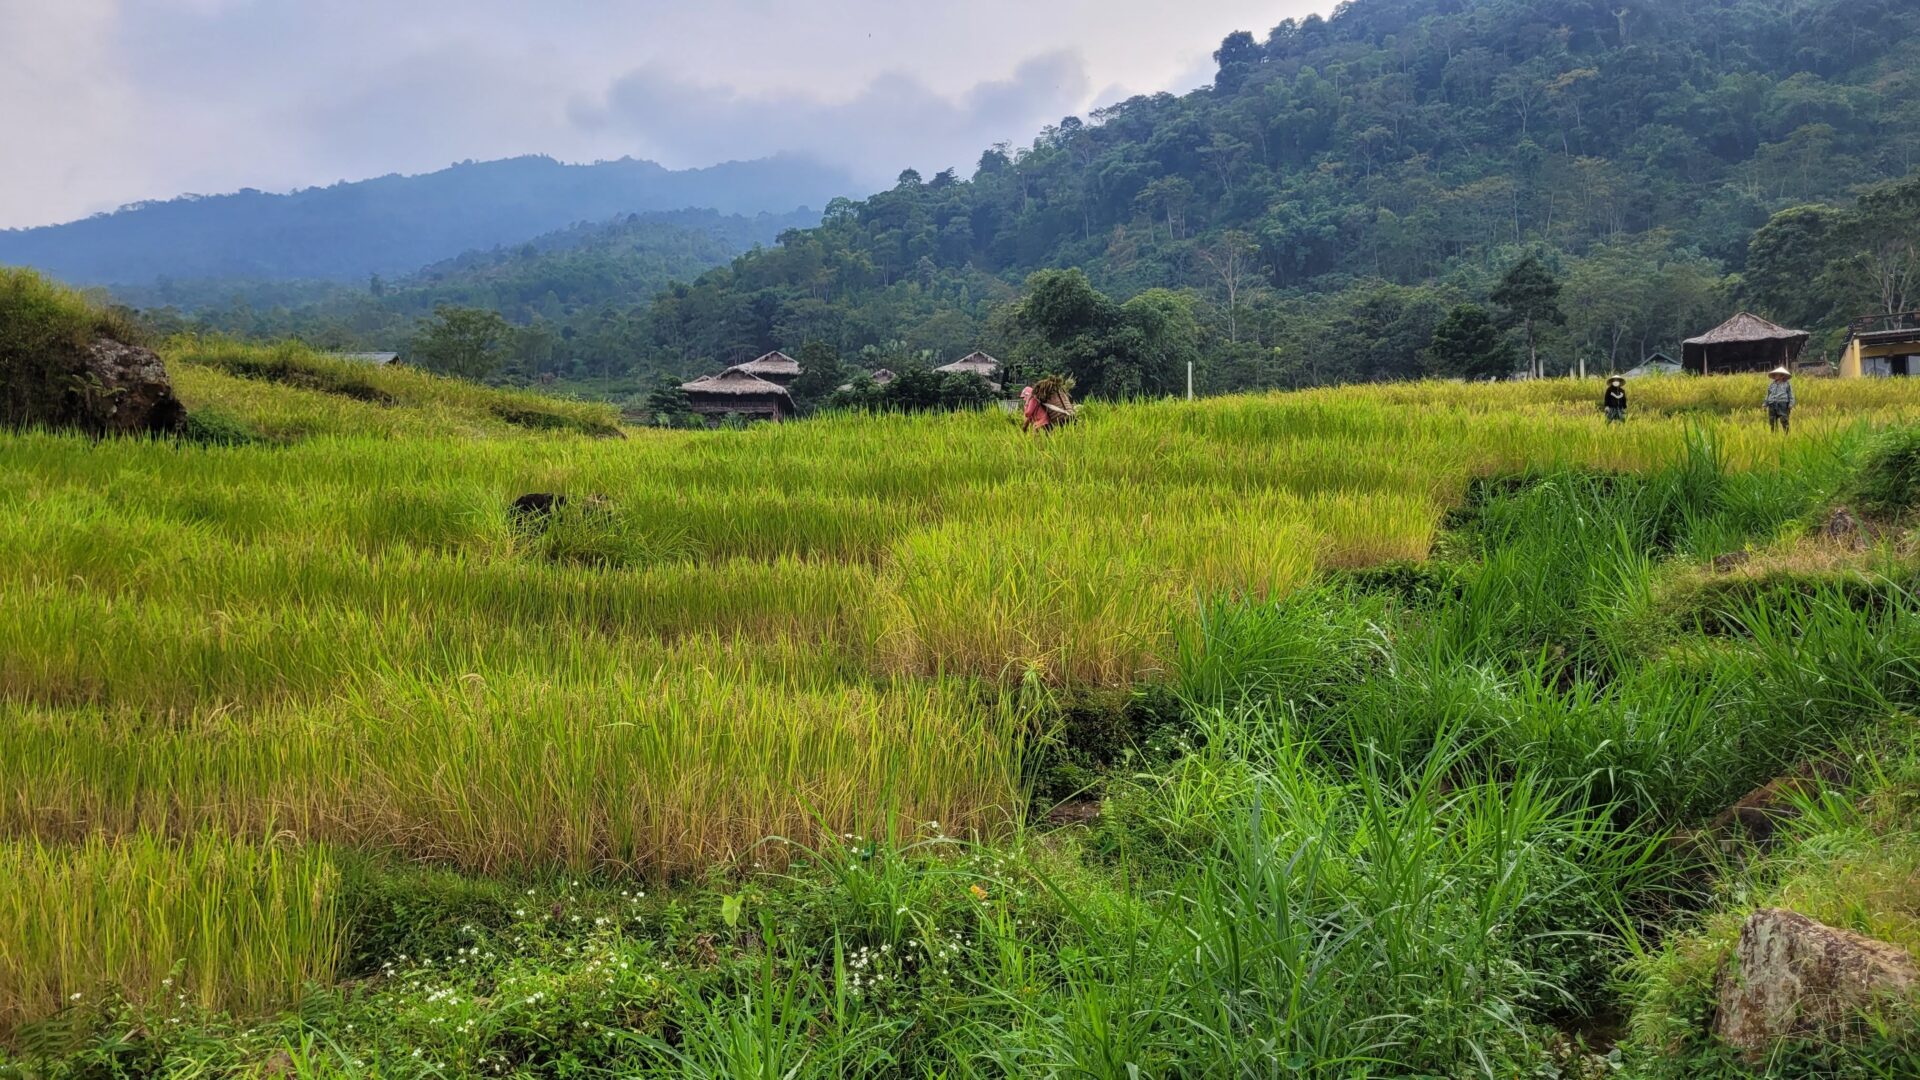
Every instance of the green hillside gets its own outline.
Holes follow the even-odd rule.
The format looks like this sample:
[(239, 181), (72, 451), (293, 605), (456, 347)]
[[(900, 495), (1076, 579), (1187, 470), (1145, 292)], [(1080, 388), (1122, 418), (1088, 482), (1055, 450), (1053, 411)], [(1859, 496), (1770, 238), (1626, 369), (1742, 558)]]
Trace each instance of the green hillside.
[(197, 440), (210, 442), (283, 444), (315, 436), (378, 437), (433, 435), (474, 438), (560, 432), (610, 438), (620, 434), (617, 414), (609, 405), (566, 400), (533, 392), (491, 388), (398, 365), (379, 366), (323, 354), (296, 343), (257, 347), (220, 339), (181, 338), (162, 349)]
[(113, 289), (115, 299), (139, 309), (163, 329), (221, 333), (268, 341), (293, 335), (325, 348), (404, 350), (421, 320), (442, 305), (491, 309), (529, 331), (515, 344), (527, 373), (572, 374), (608, 355), (626, 353), (630, 309), (675, 281), (690, 279), (748, 250), (773, 243), (783, 232), (817, 222), (819, 215), (806, 212), (748, 217), (689, 209), (670, 213), (629, 214), (609, 221), (579, 224), (512, 245), (468, 252), (395, 278), (375, 278), (352, 286), (328, 282), (178, 281)]
[(663, 295), (637, 317), (643, 363), (673, 369), (685, 357), (732, 355), (820, 339), (847, 353), (869, 346), (951, 355), (1012, 337), (995, 314), (1034, 269), (1077, 266), (1117, 300), (1157, 286), (1184, 290), (1207, 334), (1202, 383), (1212, 390), (1414, 375), (1436, 325), (1455, 303), (1485, 302), (1498, 276), (1525, 249), (1539, 250), (1569, 289), (1549, 349), (1553, 366), (1625, 363), (1717, 323), (1742, 296), (1738, 280), (1752, 235), (1774, 212), (1803, 203), (1845, 202), (1870, 185), (1905, 175), (1920, 158), (1920, 9), (1892, 0), (1356, 0), (1335, 11), (1225, 41), (1214, 85), (1186, 94), (1139, 97), (1050, 128), (1029, 146), (986, 150), (972, 175), (904, 173), (894, 190), (830, 205), (824, 224)]

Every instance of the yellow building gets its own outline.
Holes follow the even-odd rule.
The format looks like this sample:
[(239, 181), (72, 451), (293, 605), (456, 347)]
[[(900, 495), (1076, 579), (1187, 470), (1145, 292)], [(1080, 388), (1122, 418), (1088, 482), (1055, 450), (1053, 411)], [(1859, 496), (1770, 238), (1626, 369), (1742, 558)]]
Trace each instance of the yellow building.
[(1841, 362), (1840, 373), (1842, 378), (1920, 376), (1920, 311), (1896, 315), (1864, 317), (1853, 321)]

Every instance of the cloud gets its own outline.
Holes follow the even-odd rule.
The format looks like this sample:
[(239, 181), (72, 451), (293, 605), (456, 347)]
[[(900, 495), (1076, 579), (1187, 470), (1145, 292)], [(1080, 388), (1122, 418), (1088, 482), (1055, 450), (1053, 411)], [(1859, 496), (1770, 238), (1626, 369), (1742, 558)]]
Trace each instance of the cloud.
[(1239, 27), (1261, 33), (1280, 18), (1330, 6), (1332, 0), (1209, 0), (1177, 6), (1157, 0), (978, 0), (962, 5), (903, 4), (894, 0), (291, 0), (0, 0), (0, 227), (64, 220), (137, 199), (250, 187), (277, 190), (395, 172), (426, 172), (454, 161), (539, 152), (572, 161), (642, 155), (680, 168), (793, 150), (857, 169), (872, 184), (888, 183), (903, 168), (967, 167), (994, 141), (1027, 142), (1046, 124), (1135, 93), (1189, 89), (1210, 75), (1208, 55), (1226, 33)]
[(930, 172), (950, 166), (968, 166), (981, 150), (998, 141), (1024, 141), (1040, 128), (1085, 105), (1093, 85), (1083, 58), (1062, 49), (1023, 61), (1008, 78), (979, 82), (955, 96), (939, 93), (906, 72), (883, 72), (851, 95), (832, 99), (803, 91), (747, 93), (681, 79), (657, 64), (639, 68), (616, 79), (599, 100), (579, 99), (569, 111), (572, 121), (586, 131), (618, 133), (640, 142), (641, 152), (674, 166), (781, 152), (802, 153), (845, 165), (874, 183), (884, 183), (908, 165)]
[(5, 208), (51, 206), (78, 208), (124, 185), (128, 176), (105, 176), (92, 166), (107, 153), (123, 158), (127, 174), (139, 175), (144, 168), (144, 140), (136, 138), (134, 94), (114, 62), (113, 35), (117, 11), (113, 0), (0, 0), (0, 147), (7, 163), (0, 170), (0, 227), (7, 224)]

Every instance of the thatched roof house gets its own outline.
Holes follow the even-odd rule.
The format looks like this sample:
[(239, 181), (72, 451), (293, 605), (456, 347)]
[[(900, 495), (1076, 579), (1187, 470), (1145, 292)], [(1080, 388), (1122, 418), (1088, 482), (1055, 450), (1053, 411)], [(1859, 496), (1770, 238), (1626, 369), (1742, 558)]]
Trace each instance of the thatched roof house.
[(1785, 328), (1747, 312), (1742, 312), (1714, 330), (1685, 342), (1683, 365), (1687, 371), (1697, 374), (1725, 374), (1766, 371), (1779, 366), (1791, 366), (1810, 339), (1808, 332)]
[(774, 351), (731, 369), (743, 371), (755, 377), (784, 387), (790, 385), (803, 371), (798, 361), (780, 351)]
[(785, 387), (758, 377), (738, 365), (717, 375), (703, 376), (681, 386), (692, 411), (706, 417), (710, 425), (717, 425), (726, 414), (737, 414), (748, 420), (784, 420), (792, 417), (796, 409)]
[(986, 380), (995, 390), (999, 390), (1004, 366), (1000, 361), (981, 351), (977, 351), (959, 360), (935, 369), (942, 373), (960, 373), (977, 375)]

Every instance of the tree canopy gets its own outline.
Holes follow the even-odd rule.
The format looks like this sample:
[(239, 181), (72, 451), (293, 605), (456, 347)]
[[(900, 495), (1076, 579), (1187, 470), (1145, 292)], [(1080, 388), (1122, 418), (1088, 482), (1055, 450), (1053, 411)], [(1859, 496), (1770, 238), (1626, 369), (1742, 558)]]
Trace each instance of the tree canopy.
[[(750, 352), (812, 337), (849, 351), (892, 338), (953, 355), (978, 346), (1012, 348), (995, 313), (1011, 303), (1041, 309), (1015, 286), (1037, 272), (1073, 266), (1116, 304), (1155, 288), (1190, 296), (1216, 388), (1414, 374), (1420, 348), (1307, 356), (1294, 325), (1346, 322), (1399, 289), (1428, 334), (1459, 302), (1489, 303), (1498, 278), (1530, 251), (1561, 285), (1589, 299), (1604, 284), (1658, 300), (1665, 285), (1680, 290), (1676, 303), (1573, 310), (1565, 326), (1545, 308), (1521, 314), (1516, 335), (1547, 351), (1536, 367), (1639, 362), (1634, 353), (1672, 347), (1726, 302), (1725, 278), (1744, 269), (1750, 237), (1776, 212), (1814, 201), (1841, 202), (1920, 163), (1920, 11), (1909, 5), (1820, 0), (1784, 5), (1758, 0), (1482, 0), (1353, 0), (1329, 16), (1286, 21), (1263, 36), (1237, 32), (1221, 43), (1213, 85), (1185, 95), (1145, 95), (1050, 127), (1028, 146), (989, 148), (970, 179), (935, 185), (912, 177), (867, 199), (838, 201), (822, 223), (660, 296), (645, 313), (643, 353), (659, 357)], [(1084, 387), (1120, 388), (1133, 376), (1095, 371)], [(1065, 335), (1083, 353), (1105, 331)], [(1098, 367), (1101, 357), (1075, 354), (1074, 363)], [(1141, 368), (1141, 391), (1158, 376)]]
[[(1914, 246), (1881, 226), (1915, 219), (1903, 197), (1876, 194), (1920, 164), (1920, 6), (1878, 0), (1350, 0), (1335, 11), (1224, 39), (1211, 84), (1188, 93), (1143, 95), (1047, 127), (1029, 145), (986, 148), (968, 179), (937, 161), (902, 170), (896, 184), (865, 199), (833, 199), (817, 227), (794, 229), (691, 280), (582, 308), (556, 287), (553, 304), (512, 300), (515, 323), (553, 322), (560, 361), (615, 366), (635, 376), (688, 375), (812, 339), (849, 358), (875, 347), (952, 359), (976, 348), (1017, 359), (1071, 369), (1092, 394), (1170, 393), (1181, 383), (1190, 340), (1202, 392), (1420, 375), (1437, 328), (1464, 303), (1515, 316), (1507, 333), (1539, 372), (1628, 366), (1714, 324), (1749, 293), (1786, 320), (1832, 327), (1863, 310), (1914, 301)], [(1535, 303), (1502, 279), (1519, 264), (1545, 273), (1563, 292)]]

